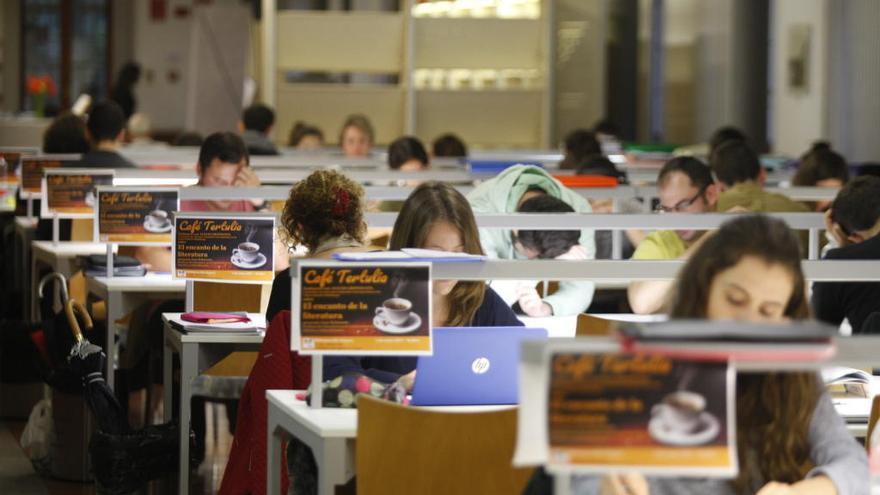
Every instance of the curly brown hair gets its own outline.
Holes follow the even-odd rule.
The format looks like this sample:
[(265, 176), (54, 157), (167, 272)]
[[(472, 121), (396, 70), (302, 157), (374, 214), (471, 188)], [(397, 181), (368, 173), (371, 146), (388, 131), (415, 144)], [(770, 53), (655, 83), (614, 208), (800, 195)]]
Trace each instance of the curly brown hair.
[(364, 218), (364, 199), (365, 193), (363, 187), (341, 173), (330, 170), (317, 170), (291, 188), (290, 195), (284, 206), (281, 216), (281, 222), (288, 241), (294, 245), (303, 245), (312, 253), (323, 239), (346, 234), (363, 243), (366, 235), (366, 224)]

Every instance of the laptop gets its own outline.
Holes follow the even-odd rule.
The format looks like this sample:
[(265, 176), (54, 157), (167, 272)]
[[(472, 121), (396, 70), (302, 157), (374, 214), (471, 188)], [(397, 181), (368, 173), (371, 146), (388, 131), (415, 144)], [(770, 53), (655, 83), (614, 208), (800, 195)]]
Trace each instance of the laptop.
[(421, 406), (518, 404), (518, 368), (521, 344), (525, 340), (545, 340), (548, 332), (542, 328), (512, 327), (459, 327), (443, 328), (434, 328), (433, 355), (418, 357), (415, 382), (412, 392), (411, 404)]

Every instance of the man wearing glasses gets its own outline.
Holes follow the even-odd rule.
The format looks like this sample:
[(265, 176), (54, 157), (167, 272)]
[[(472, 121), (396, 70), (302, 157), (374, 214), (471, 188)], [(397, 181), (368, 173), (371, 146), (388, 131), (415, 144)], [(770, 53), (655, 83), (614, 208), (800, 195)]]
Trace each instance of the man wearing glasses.
[[(666, 163), (660, 171), (657, 182), (659, 203), (655, 211), (659, 213), (699, 213), (715, 211), (718, 196), (718, 192), (709, 167), (699, 160), (691, 157), (678, 157)], [(686, 259), (698, 247), (705, 231), (689, 230), (680, 231), (656, 231), (647, 236), (639, 245), (632, 257), (633, 260), (659, 260)], [(668, 291), (672, 284), (672, 281), (638, 281), (630, 284), (628, 288), (628, 299), (633, 312), (641, 314), (655, 313), (661, 309)]]

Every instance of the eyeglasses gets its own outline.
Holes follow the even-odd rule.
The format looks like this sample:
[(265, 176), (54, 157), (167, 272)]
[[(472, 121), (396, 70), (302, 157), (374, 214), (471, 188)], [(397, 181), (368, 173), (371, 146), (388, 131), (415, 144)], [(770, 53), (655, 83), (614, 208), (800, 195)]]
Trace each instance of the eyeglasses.
[(664, 213), (683, 212), (697, 201), (704, 193), (708, 186), (707, 184), (699, 190), (696, 195), (689, 199), (683, 200), (678, 203), (674, 206), (670, 208), (661, 204), (656, 207), (654, 211), (656, 213)]

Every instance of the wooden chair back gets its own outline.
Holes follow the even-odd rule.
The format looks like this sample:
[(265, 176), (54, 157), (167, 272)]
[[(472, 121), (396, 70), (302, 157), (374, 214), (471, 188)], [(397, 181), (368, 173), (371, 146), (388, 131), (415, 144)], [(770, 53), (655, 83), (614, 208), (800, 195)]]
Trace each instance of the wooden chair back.
[(614, 322), (611, 320), (594, 316), (594, 315), (582, 313), (578, 315), (576, 329), (576, 336), (607, 336), (612, 330)]
[(92, 219), (73, 219), (71, 222), (71, 241), (82, 242), (93, 242), (94, 238), (94, 234), (93, 229), (94, 227)]
[[(198, 311), (217, 311), (221, 312), (238, 311), (245, 311), (255, 313), (264, 313), (272, 285), (264, 284), (237, 284), (206, 282), (193, 282), (193, 310)], [(215, 376), (248, 376), (258, 356), (257, 352), (234, 352), (207, 370), (205, 374)]]
[(357, 487), (359, 494), (416, 493), (427, 495), (457, 493), (479, 493), (483, 495), (521, 493), (534, 469), (517, 469), (512, 466), (518, 411), (514, 408), (479, 413), (445, 412), (403, 406), (366, 396), (359, 396), (358, 401), (358, 429), (356, 453)]
[(880, 419), (880, 395), (875, 395), (872, 401), (872, 405), (868, 423), (867, 432), (865, 439), (865, 447), (870, 450), (871, 445), (870, 444), (871, 435), (874, 429), (877, 425), (878, 419)]
[(258, 313), (264, 312), (264, 284), (246, 284), (203, 282), (193, 282), (193, 310), (198, 311), (216, 311), (220, 312), (243, 311)]

